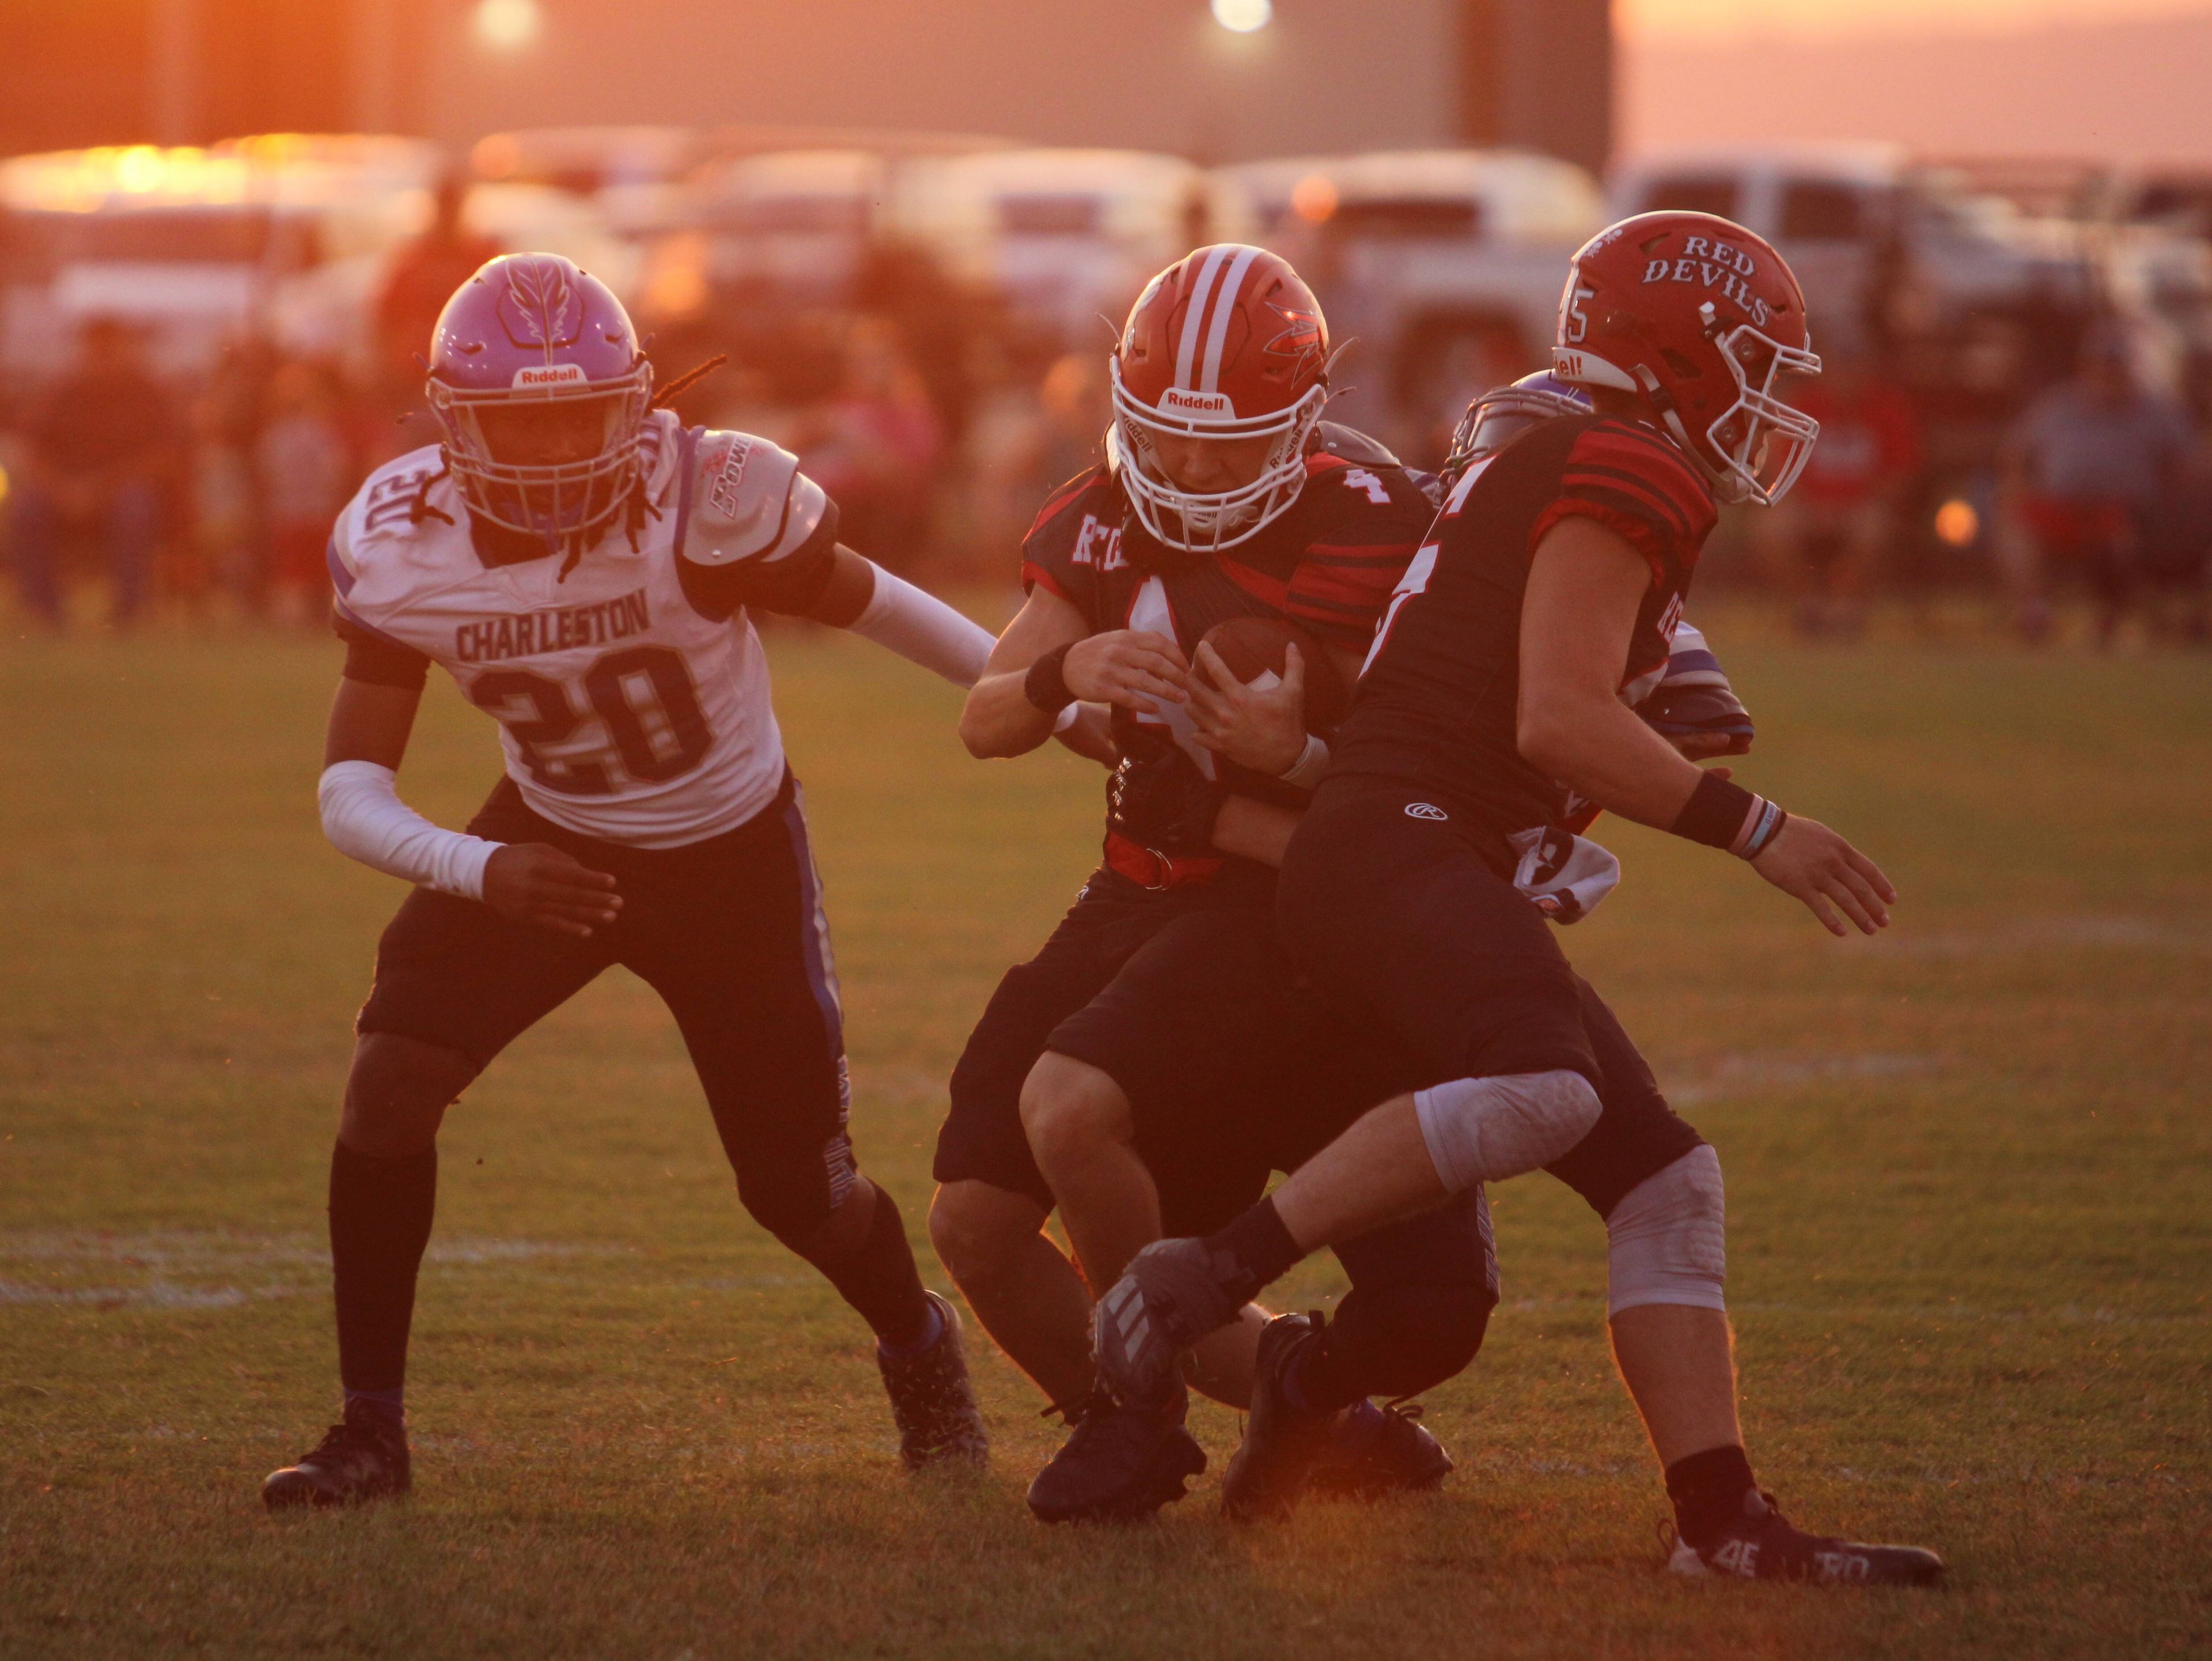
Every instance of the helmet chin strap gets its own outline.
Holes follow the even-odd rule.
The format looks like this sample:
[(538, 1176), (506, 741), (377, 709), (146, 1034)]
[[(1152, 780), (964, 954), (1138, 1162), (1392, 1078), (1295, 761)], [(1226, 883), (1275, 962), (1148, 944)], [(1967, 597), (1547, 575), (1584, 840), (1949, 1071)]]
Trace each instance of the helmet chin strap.
[(1674, 399), (1647, 365), (1638, 362), (1631, 370), (1646, 403), (1670, 437), (1690, 457), (1711, 484), (1716, 496), (1731, 504), (1747, 499), (1741, 481), (1730, 472), (1716, 468), (1686, 431)]

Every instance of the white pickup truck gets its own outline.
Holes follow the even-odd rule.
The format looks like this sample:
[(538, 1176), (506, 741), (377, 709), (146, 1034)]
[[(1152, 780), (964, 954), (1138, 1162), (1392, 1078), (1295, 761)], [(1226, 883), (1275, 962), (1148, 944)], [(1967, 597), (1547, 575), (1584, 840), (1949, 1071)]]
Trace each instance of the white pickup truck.
[[(286, 351), (343, 359), (368, 351), (370, 313), (396, 250), (428, 222), (433, 186), (447, 169), (442, 152), (426, 141), (374, 136), (271, 134), (230, 140), (207, 149), (137, 146), (34, 155), (0, 161), (0, 371), (36, 380), (66, 363), (80, 323), (94, 315), (121, 318), (143, 331), (155, 368), (167, 374), (205, 370), (228, 344), (263, 337)], [(544, 248), (568, 256), (627, 293), (638, 260), (635, 251), (610, 234), (592, 203), (546, 185), (489, 182), (472, 186), (463, 210), (464, 222), (505, 247)]]
[(1333, 377), (1344, 392), (1331, 404), (1332, 416), (1382, 437), (1410, 460), (1434, 464), (1469, 397), (1545, 363), (1570, 255), (1607, 222), (1604, 199), (1594, 179), (1571, 163), (1507, 150), (1430, 150), (1291, 159), (1224, 167), (1217, 175), (1248, 197), (1267, 243), (1288, 257), (1317, 290), (1337, 344), (1355, 341)]
[(20, 156), (0, 164), (0, 368), (36, 379), (65, 362), (79, 322), (93, 314), (121, 317), (146, 330), (156, 368), (171, 372), (204, 368), (229, 340), (261, 333), (296, 351), (340, 353), (354, 343), (386, 252), (411, 230), (410, 215), (427, 210), (428, 188), (441, 164), (434, 146), (403, 138), (272, 135), (229, 141), (211, 149), (125, 147)]
[(2025, 390), (2063, 369), (2097, 295), (2094, 262), (2071, 225), (2025, 215), (2000, 198), (1974, 191), (1955, 170), (1920, 165), (1901, 146), (1867, 143), (1720, 149), (1644, 157), (1615, 170), (1612, 202), (1618, 216), (1668, 208), (1705, 211), (1734, 220), (1768, 239), (1789, 261), (1805, 289), (1816, 349), (1835, 351), (1887, 344), (1908, 380), (1948, 380), (1993, 393)]

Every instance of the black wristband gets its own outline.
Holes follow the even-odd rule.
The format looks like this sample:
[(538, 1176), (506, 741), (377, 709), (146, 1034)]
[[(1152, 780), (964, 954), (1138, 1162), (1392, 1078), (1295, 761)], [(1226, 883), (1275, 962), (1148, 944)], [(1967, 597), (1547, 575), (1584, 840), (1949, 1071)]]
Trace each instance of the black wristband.
[(1697, 788), (1669, 830), (1674, 834), (1726, 851), (1735, 851), (1761, 800), (1754, 794), (1711, 772), (1702, 773)]
[(1064, 661), (1072, 644), (1054, 648), (1036, 660), (1030, 667), (1024, 678), (1024, 696), (1032, 705), (1048, 715), (1056, 716), (1076, 699), (1064, 681)]

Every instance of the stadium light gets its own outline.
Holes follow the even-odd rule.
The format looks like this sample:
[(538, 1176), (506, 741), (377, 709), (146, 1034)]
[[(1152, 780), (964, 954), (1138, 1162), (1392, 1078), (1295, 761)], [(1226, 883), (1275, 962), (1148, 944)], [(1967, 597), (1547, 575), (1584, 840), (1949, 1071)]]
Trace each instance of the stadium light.
[(1273, 19), (1273, 0), (1211, 0), (1212, 15), (1218, 24), (1234, 33), (1251, 33), (1266, 27)]
[(534, 44), (542, 32), (543, 16), (538, 0), (480, 0), (472, 16), (472, 29), (480, 43), (491, 50), (508, 52), (520, 52)]

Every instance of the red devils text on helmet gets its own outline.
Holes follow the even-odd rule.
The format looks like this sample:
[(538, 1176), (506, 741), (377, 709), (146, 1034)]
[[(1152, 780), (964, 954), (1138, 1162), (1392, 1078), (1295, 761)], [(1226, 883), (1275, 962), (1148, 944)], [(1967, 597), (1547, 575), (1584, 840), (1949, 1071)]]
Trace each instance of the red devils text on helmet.
[(1563, 291), (1553, 371), (1563, 380), (1631, 393), (1703, 469), (1723, 499), (1772, 503), (1788, 490), (1808, 459), (1818, 424), (1788, 404), (1784, 394), (1791, 380), (1819, 374), (1819, 359), (1811, 352), (1802, 291), (1781, 255), (1755, 234), (1715, 216), (1670, 211), (1637, 216), (1609, 228), (1577, 252)]

